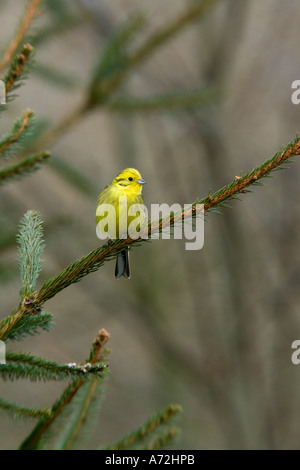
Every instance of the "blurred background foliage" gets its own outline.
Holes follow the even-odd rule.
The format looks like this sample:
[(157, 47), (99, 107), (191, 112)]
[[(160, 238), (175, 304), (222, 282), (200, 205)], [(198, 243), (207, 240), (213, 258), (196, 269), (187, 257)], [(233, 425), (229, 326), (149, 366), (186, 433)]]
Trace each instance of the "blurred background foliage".
[[(145, 0), (87, 0), (65, 1), (47, 0), (28, 37), (36, 50), (34, 70), (1, 119), (1, 134), (7, 132), (24, 108), (34, 108), (37, 118), (36, 130), (43, 146), (53, 155), (39, 172), (1, 188), (0, 207), (0, 245), (1, 317), (6, 316), (18, 303), (19, 281), (15, 237), (21, 216), (29, 209), (39, 210), (45, 223), (46, 252), (40, 283), (96, 247), (94, 214), (98, 193), (124, 167), (136, 166), (148, 183), (144, 189), (145, 203), (190, 203), (229, 182), (236, 176), (263, 162), (291, 140), (299, 129), (299, 108), (291, 103), (291, 83), (299, 77), (298, 53), (300, 12), (296, 0), (287, 3), (276, 0), (220, 0), (198, 21), (190, 22), (169, 40), (161, 43), (139, 63), (125, 64), (132, 69), (118, 85), (110, 100), (105, 100), (107, 89), (94, 86), (100, 76), (105, 86), (120, 63), (126, 40), (131, 55), (160, 28), (164, 28), (198, 2)], [(299, 303), (299, 164), (297, 160), (288, 171), (276, 173), (276, 178), (263, 181), (265, 186), (231, 204), (233, 209), (224, 209), (222, 216), (210, 215), (206, 224), (204, 248), (198, 252), (186, 251), (181, 240), (156, 240), (132, 251), (132, 280), (115, 282), (113, 262), (108, 262), (99, 270), (61, 292), (47, 304), (47, 310), (54, 312), (55, 324), (53, 331), (23, 340), (22, 349), (63, 362), (81, 361), (99, 329), (103, 327), (110, 332), (110, 375), (107, 383), (105, 403), (89, 444), (91, 448), (117, 440), (144, 421), (151, 413), (173, 402), (182, 404), (182, 434), (173, 447), (182, 449), (215, 448), (299, 448), (299, 370), (291, 361), (291, 343), (300, 336)], [(34, 383), (1, 383), (1, 395), (29, 406), (48, 407), (65, 386), (60, 383)], [(2, 413), (0, 425), (0, 449), (15, 448), (33, 427), (31, 422), (14, 423)], [(2, 44), (10, 37), (25, 6), (22, 0), (0, 2)], [(113, 47), (106, 55), (108, 43)], [(12, 349), (20, 350), (17, 342)]]

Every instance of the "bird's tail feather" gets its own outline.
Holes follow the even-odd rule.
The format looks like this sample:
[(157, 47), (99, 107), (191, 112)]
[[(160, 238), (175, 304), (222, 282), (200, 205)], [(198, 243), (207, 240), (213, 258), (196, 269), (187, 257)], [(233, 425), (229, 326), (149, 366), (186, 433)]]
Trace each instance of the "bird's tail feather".
[(115, 272), (115, 278), (118, 279), (122, 276), (123, 276), (128, 279), (130, 279), (130, 274), (129, 257), (129, 253), (128, 248), (124, 249), (124, 250), (117, 254)]

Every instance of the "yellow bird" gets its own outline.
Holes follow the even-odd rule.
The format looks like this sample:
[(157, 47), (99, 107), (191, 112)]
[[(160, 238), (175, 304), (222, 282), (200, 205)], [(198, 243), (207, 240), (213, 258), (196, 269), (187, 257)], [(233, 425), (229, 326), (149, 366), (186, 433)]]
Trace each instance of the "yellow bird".
[[(142, 194), (142, 187), (146, 182), (141, 176), (138, 170), (131, 168), (126, 168), (106, 186), (99, 196), (95, 216), (97, 226), (96, 229), (97, 236), (102, 239), (108, 238), (113, 239), (123, 238), (128, 236), (128, 227), (130, 232), (132, 225), (135, 225), (137, 232), (145, 220), (144, 200)], [(129, 254), (127, 246), (123, 251), (117, 254), (115, 273), (116, 280), (123, 276), (130, 280)]]

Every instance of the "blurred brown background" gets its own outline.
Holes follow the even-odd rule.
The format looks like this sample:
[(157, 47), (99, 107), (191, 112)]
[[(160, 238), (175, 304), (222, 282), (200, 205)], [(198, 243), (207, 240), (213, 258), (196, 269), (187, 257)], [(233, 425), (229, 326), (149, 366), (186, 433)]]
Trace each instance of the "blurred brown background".
[[(117, 440), (146, 420), (148, 416), (171, 403), (182, 404), (181, 435), (172, 447), (180, 449), (251, 448), (267, 449), (299, 448), (300, 367), (291, 363), (291, 342), (300, 338), (299, 278), (299, 185), (300, 165), (296, 158), (288, 170), (276, 173), (252, 194), (242, 195), (243, 202), (233, 201), (231, 209), (222, 209), (223, 215), (209, 215), (205, 228), (205, 248), (196, 252), (184, 250), (184, 240), (156, 240), (133, 250), (131, 257), (132, 279), (114, 281), (114, 262), (108, 262), (101, 269), (66, 289), (46, 304), (46, 310), (55, 313), (55, 325), (51, 332), (27, 338), (22, 343), (10, 343), (9, 347), (65, 362), (83, 362), (99, 329), (104, 327), (111, 335), (110, 373), (97, 427), (86, 447), (91, 448)], [(99, 108), (85, 116), (51, 143), (49, 150), (81, 174), (89, 184), (90, 194), (71, 182), (50, 164), (27, 178), (0, 188), (1, 232), (16, 234), (21, 216), (29, 209), (39, 210), (45, 223), (46, 253), (39, 284), (98, 246), (94, 218), (97, 195), (110, 180), (125, 167), (136, 166), (148, 183), (144, 189), (145, 203), (190, 203), (221, 187), (265, 160), (294, 138), (299, 128), (299, 107), (291, 103), (291, 82), (300, 78), (299, 53), (299, 30), (300, 12), (296, 1), (264, 0), (223, 0), (200, 21), (186, 28), (131, 75), (122, 88), (123, 95), (142, 96), (191, 89), (207, 84), (216, 86), (221, 92), (221, 99), (195, 112), (120, 114)], [(149, 34), (175, 17), (189, 3), (182, 0), (131, 0), (79, 0), (65, 3), (83, 21), (37, 46), (36, 62), (72, 77), (72, 86), (60, 86), (37, 70), (27, 81), (1, 120), (1, 133), (8, 130), (23, 108), (30, 107), (55, 126), (81, 101), (95, 62), (111, 35), (136, 11), (143, 13), (148, 21), (144, 35)], [(49, 407), (63, 390), (65, 383), (1, 382), (1, 396), (28, 406)], [(18, 303), (19, 278), (15, 243), (7, 243), (1, 250), (1, 317), (7, 316)], [(15, 423), (1, 413), (0, 430), (0, 449), (16, 448), (34, 425), (31, 421)], [(25, 3), (20, 0), (1, 2), (1, 44), (12, 35)], [(47, 8), (36, 24), (47, 26), (57, 13), (54, 8)]]

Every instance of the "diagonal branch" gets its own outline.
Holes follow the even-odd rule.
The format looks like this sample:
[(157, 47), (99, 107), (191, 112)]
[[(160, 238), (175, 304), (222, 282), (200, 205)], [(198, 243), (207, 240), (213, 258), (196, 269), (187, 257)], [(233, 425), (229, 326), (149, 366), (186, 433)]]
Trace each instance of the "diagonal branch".
[(50, 412), (50, 409), (46, 408), (42, 409), (34, 409), (23, 406), (16, 403), (10, 402), (1, 398), (0, 399), (0, 410), (6, 411), (9, 414), (13, 417), (18, 418), (39, 418), (43, 416), (48, 416)]
[[(189, 210), (184, 212), (183, 210), (172, 215), (171, 218), (161, 219), (154, 222), (149, 222), (146, 228), (146, 235), (150, 236), (154, 226), (156, 233), (172, 225), (177, 221), (185, 217), (194, 217), (204, 210), (207, 213), (219, 206), (224, 205), (225, 201), (229, 200), (239, 195), (248, 191), (247, 187), (257, 184), (261, 178), (265, 177), (278, 168), (291, 157), (300, 154), (300, 140), (298, 135), (295, 140), (277, 153), (271, 158), (241, 177), (236, 177), (233, 182), (223, 187), (212, 195), (210, 194), (201, 200), (197, 200), (191, 205)], [(126, 247), (137, 245), (147, 237), (143, 236), (137, 240), (129, 238), (125, 239), (117, 240), (96, 249), (87, 255), (71, 264), (61, 272), (49, 280), (44, 283), (37, 295), (36, 301), (41, 304), (53, 297), (60, 291), (72, 284), (77, 282), (86, 275), (99, 269), (106, 261), (115, 257), (117, 253), (121, 251)]]
[(255, 168), (241, 177), (235, 177), (234, 181), (230, 184), (225, 186), (213, 194), (206, 197), (199, 201), (200, 203), (204, 204), (204, 209), (208, 211), (221, 204), (225, 201), (233, 197), (237, 194), (247, 192), (247, 188), (252, 185), (258, 183), (258, 180), (269, 175), (273, 171), (280, 168), (281, 165), (286, 162), (292, 157), (300, 155), (300, 139), (298, 134), (293, 142), (284, 147), (271, 158), (263, 163), (263, 164)]
[(11, 61), (14, 55), (17, 51), (23, 41), (26, 34), (33, 19), (37, 13), (38, 8), (42, 0), (32, 0), (29, 1), (18, 28), (17, 31), (8, 47), (6, 48), (5, 53), (0, 63), (0, 72), (2, 72), (8, 65)]
[(36, 356), (29, 354), (10, 351), (6, 353), (6, 364), (0, 364), (0, 375), (4, 380), (8, 379), (13, 380), (17, 378), (27, 378), (31, 380), (65, 380), (69, 378), (82, 378), (82, 380), (87, 380), (91, 375), (93, 376), (102, 377), (106, 366), (100, 364), (95, 365), (88, 363), (82, 365), (73, 363), (67, 364), (63, 364)]
[(10, 132), (1, 137), (0, 142), (0, 157), (3, 158), (5, 157), (9, 148), (15, 144), (20, 140), (22, 136), (27, 130), (32, 122), (32, 118), (34, 117), (34, 111), (30, 109), (26, 109), (22, 114), (20, 118), (16, 120)]
[[(287, 161), (292, 157), (300, 154), (300, 140), (298, 135), (295, 140), (282, 149), (271, 158), (241, 177), (235, 177), (233, 182), (220, 189), (212, 195), (210, 194), (201, 200), (197, 199), (186, 212), (183, 210), (171, 215), (170, 218), (159, 219), (153, 222), (149, 222), (146, 228), (146, 231), (150, 236), (153, 226), (157, 234), (165, 228), (173, 225), (184, 217), (194, 217), (203, 213), (203, 208), (206, 213), (212, 212), (218, 207), (224, 206), (227, 201), (249, 191), (249, 187), (259, 183), (262, 178), (270, 175), (272, 171), (280, 169), (282, 164)], [(44, 283), (39, 291), (34, 297), (34, 303), (35, 309), (38, 308), (48, 300), (52, 298), (59, 292), (74, 283), (79, 282), (82, 278), (90, 273), (97, 271), (106, 261), (115, 258), (116, 254), (125, 248), (142, 243), (147, 237), (136, 239), (129, 238), (118, 240), (97, 248), (85, 256), (71, 264), (58, 274)], [(0, 339), (8, 337), (15, 326), (28, 312), (28, 308), (22, 303), (19, 308), (14, 311), (8, 319), (3, 320), (3, 328), (0, 327)]]
[(5, 166), (4, 168), (0, 169), (0, 184), (6, 183), (9, 180), (13, 179), (18, 178), (34, 171), (50, 157), (50, 153), (46, 151), (27, 157), (26, 157), (19, 161), (10, 165)]
[[(182, 409), (180, 405), (175, 405), (171, 404), (165, 409), (158, 413), (152, 417), (145, 423), (133, 432), (123, 438), (119, 441), (104, 447), (101, 447), (100, 450), (127, 450), (133, 448), (134, 445), (143, 441), (147, 438), (153, 435), (157, 429), (161, 428), (173, 418), (178, 414), (182, 412)], [(173, 428), (166, 430), (171, 432), (171, 439), (177, 434), (177, 428)], [(160, 437), (166, 437), (163, 433)]]
[(6, 91), (7, 96), (11, 91), (15, 89), (20, 85), (20, 81), (24, 75), (24, 71), (26, 71), (26, 67), (29, 61), (33, 57), (34, 48), (28, 43), (23, 46), (19, 54), (14, 58), (8, 71), (4, 79)]

